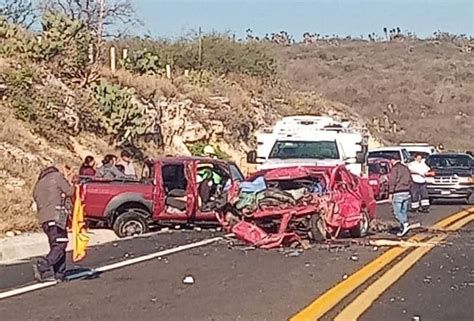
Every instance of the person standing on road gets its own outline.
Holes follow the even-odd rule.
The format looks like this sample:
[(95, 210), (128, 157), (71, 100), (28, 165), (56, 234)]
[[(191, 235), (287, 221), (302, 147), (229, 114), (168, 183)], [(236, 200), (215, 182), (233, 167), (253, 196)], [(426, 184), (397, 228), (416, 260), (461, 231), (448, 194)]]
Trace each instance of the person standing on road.
[(71, 208), (69, 200), (73, 196), (74, 188), (71, 184), (74, 174), (70, 167), (64, 166), (62, 173), (55, 167), (51, 166), (41, 171), (36, 184), (34, 188), (33, 195), (37, 208), (39, 222), (44, 232), (48, 238), (50, 249), (49, 253), (44, 257), (39, 258), (33, 266), (35, 278), (40, 282), (58, 280), (62, 281), (64, 279), (66, 270), (66, 249), (68, 241), (67, 224)]
[(396, 236), (404, 236), (410, 229), (410, 225), (408, 222), (408, 218), (407, 214), (408, 210), (408, 205), (410, 198), (411, 175), (408, 167), (402, 164), (400, 160), (391, 159), (392, 167), (389, 183), (389, 199), (392, 203), (394, 215), (401, 225), (401, 231)]
[(132, 157), (130, 153), (128, 151), (124, 150), (121, 153), (120, 160), (115, 164), (118, 165), (122, 165), (124, 168), (124, 174), (131, 177), (136, 177), (136, 174), (134, 166), (132, 161)]
[(412, 184), (410, 189), (411, 197), (411, 210), (414, 212), (419, 211), (423, 213), (428, 213), (430, 204), (426, 180), (426, 176), (430, 174), (431, 170), (429, 166), (425, 162), (423, 158), (422, 154), (418, 153), (415, 156), (415, 160), (409, 163), (408, 167), (410, 171), (412, 180)]

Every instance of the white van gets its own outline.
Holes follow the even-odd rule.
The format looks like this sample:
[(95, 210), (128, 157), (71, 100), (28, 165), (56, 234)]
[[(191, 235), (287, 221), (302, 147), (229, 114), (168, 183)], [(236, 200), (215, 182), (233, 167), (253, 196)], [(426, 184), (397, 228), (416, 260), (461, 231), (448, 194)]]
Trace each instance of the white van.
[(367, 149), (363, 150), (366, 145), (363, 135), (355, 131), (348, 122), (338, 122), (328, 116), (317, 116), (304, 115), (285, 117), (278, 121), (273, 128), (260, 131), (257, 135), (257, 150), (249, 153), (247, 159), (248, 163), (258, 163), (258, 169), (267, 169), (292, 166), (334, 166), (346, 163), (347, 169), (356, 175), (362, 176), (362, 165), (365, 161)]

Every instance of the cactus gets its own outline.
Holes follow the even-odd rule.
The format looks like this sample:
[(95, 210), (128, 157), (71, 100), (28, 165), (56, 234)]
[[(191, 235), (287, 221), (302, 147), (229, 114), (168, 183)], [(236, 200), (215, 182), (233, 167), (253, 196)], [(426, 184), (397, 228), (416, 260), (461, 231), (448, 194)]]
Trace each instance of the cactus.
[(160, 59), (157, 55), (145, 49), (133, 52), (133, 54), (125, 59), (123, 62), (125, 69), (141, 74), (151, 73), (155, 74), (159, 73), (161, 67), (159, 63)]
[(119, 85), (111, 84), (104, 80), (102, 80), (93, 87), (94, 96), (100, 107), (101, 113), (99, 117), (101, 126), (108, 134), (113, 136), (116, 140), (127, 139), (133, 139), (145, 134), (149, 127), (146, 121), (146, 111), (143, 106), (133, 102), (133, 90), (120, 88)]
[(18, 26), (10, 24), (4, 19), (0, 18), (0, 54), (24, 58), (27, 60), (33, 60), (37, 62), (50, 62), (54, 61), (55, 65), (51, 69), (56, 70), (61, 74), (66, 74), (74, 76), (87, 67), (88, 61), (89, 46), (93, 43), (92, 35), (84, 29), (80, 21), (72, 20), (65, 16), (47, 12), (43, 15), (42, 32), (38, 34), (31, 33), (24, 30)]

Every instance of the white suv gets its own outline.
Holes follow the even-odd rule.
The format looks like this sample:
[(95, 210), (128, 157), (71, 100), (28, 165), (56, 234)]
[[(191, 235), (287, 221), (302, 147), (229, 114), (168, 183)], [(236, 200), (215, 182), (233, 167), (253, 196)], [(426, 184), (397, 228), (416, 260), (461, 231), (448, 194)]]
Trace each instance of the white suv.
[(393, 146), (389, 147), (383, 147), (369, 150), (368, 154), (368, 158), (376, 158), (391, 159), (395, 159), (400, 160), (403, 164), (407, 164), (409, 163), (411, 159), (410, 154), (407, 150), (407, 149), (402, 147), (396, 146)]

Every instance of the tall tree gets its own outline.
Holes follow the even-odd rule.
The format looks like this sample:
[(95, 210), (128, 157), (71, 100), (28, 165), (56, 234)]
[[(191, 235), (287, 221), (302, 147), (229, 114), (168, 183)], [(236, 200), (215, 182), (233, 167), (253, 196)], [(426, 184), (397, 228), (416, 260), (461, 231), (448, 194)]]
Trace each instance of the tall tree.
[(4, 16), (10, 23), (22, 25), (28, 29), (37, 21), (38, 17), (37, 11), (34, 5), (32, 0), (4, 0), (0, 2), (0, 16)]

